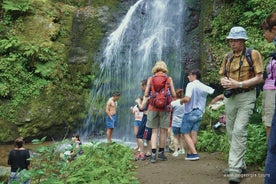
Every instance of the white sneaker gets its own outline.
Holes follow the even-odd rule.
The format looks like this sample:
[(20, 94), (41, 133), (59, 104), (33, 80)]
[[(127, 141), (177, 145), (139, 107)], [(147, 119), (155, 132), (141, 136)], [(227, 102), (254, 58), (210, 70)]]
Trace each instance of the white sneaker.
[(178, 151), (175, 151), (172, 155), (175, 157), (177, 157), (179, 155)]
[(178, 149), (178, 154), (185, 154), (185, 150), (183, 149), (179, 150)]

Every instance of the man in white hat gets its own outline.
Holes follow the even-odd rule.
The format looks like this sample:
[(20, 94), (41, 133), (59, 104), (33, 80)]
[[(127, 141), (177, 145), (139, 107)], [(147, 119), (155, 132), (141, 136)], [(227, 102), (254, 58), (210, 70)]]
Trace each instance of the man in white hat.
[[(247, 127), (250, 116), (253, 112), (256, 99), (256, 85), (263, 82), (263, 62), (260, 54), (257, 50), (246, 49), (245, 42), (248, 38), (246, 34), (246, 30), (242, 27), (233, 27), (227, 37), (232, 51), (226, 54), (222, 63), (219, 73), (221, 76), (221, 84), (225, 91), (224, 95), (225, 97), (226, 127), (229, 139), (230, 145), (228, 164), (230, 167), (223, 172), (228, 175), (230, 183), (239, 183), (241, 176), (246, 170), (246, 165), (244, 161), (244, 156), (246, 151), (247, 133)], [(249, 62), (247, 54), (250, 50), (250, 60)]]

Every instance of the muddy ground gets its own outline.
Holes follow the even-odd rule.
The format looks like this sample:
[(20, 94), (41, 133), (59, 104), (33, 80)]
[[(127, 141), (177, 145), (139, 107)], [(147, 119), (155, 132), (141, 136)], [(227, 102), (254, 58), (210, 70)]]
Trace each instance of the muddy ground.
[[(169, 160), (165, 161), (159, 161), (153, 164), (149, 160), (141, 161), (136, 161), (137, 169), (137, 176), (141, 184), (228, 184), (228, 178), (224, 175), (222, 171), (227, 167), (227, 161), (222, 157), (220, 153), (200, 153), (200, 160), (196, 161), (185, 161), (185, 155), (181, 155), (177, 157), (173, 157), (170, 153), (165, 153)], [(248, 170), (248, 174), (243, 175), (244, 178), (241, 180), (241, 184), (263, 184), (263, 172), (259, 171), (255, 171), (249, 168)]]

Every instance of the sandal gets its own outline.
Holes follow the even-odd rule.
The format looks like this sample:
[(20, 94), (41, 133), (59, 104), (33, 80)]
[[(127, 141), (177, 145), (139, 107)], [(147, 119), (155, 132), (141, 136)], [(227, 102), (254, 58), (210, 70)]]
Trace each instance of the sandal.
[(134, 159), (136, 160), (134, 161), (138, 161), (140, 158), (140, 154), (138, 154), (140, 153), (136, 154)]

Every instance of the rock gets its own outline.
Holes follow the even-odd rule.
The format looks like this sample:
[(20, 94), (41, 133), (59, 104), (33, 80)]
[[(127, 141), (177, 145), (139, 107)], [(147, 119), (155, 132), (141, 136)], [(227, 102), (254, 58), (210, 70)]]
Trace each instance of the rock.
[(0, 181), (6, 183), (8, 180), (10, 172), (10, 167), (0, 166)]

